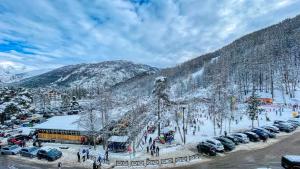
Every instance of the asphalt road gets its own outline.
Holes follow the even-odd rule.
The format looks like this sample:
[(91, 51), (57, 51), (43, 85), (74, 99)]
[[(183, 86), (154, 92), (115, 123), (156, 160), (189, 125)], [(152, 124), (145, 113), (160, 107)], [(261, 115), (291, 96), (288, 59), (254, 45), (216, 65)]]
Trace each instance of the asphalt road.
[[(273, 169), (283, 169), (280, 165), (281, 156), (288, 154), (300, 155), (300, 133), (297, 132), (292, 135), (280, 141), (265, 148), (256, 150), (249, 151), (243, 150), (232, 153), (230, 153), (225, 156), (214, 157), (213, 160), (185, 167), (174, 167), (177, 169), (254, 169), (266, 167), (269, 167)], [(48, 164), (44, 164), (30, 163), (27, 161), (21, 160), (16, 158), (12, 158), (7, 156), (0, 156), (0, 169), (50, 169), (57, 168), (56, 163)], [(81, 169), (77, 167), (71, 167), (63, 166), (63, 169)]]
[(268, 167), (272, 169), (283, 169), (281, 166), (281, 157), (286, 154), (295, 155), (300, 155), (300, 133), (297, 132), (292, 135), (276, 143), (262, 149), (255, 150), (249, 151), (244, 150), (235, 152), (236, 153), (230, 153), (225, 156), (219, 157), (214, 157), (214, 160), (186, 167), (176, 167), (176, 169), (249, 169), (266, 168)]

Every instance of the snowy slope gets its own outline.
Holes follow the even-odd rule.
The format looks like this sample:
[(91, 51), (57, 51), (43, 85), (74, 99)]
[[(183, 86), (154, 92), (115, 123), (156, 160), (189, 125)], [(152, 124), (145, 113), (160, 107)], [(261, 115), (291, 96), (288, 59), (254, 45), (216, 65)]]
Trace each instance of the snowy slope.
[(20, 83), (21, 86), (30, 87), (43, 87), (51, 85), (52, 86), (69, 87), (73, 86), (90, 87), (109, 87), (138, 75), (146, 72), (150, 74), (159, 70), (148, 65), (136, 64), (126, 61), (108, 61), (92, 64), (83, 64), (73, 65), (62, 67), (40, 75), (30, 78), (22, 80)]

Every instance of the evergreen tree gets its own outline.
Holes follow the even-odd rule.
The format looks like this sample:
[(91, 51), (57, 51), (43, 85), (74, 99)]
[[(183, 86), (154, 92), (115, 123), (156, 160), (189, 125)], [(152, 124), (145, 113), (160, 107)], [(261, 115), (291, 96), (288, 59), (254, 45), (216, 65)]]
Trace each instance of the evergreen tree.
[(258, 114), (260, 110), (259, 111), (259, 106), (260, 102), (255, 92), (256, 91), (253, 91), (252, 96), (249, 97), (248, 102), (248, 109), (247, 111), (249, 116), (252, 121), (252, 129), (254, 126), (254, 121), (257, 120), (258, 120)]

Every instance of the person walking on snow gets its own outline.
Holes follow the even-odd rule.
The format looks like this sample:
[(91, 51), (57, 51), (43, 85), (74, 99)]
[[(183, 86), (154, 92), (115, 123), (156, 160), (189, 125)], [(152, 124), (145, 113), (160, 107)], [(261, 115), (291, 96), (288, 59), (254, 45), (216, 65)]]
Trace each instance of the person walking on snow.
[(106, 161), (109, 161), (109, 157), (108, 150), (107, 148), (105, 152), (105, 157)]
[(89, 149), (86, 150), (87, 159), (89, 159)]
[(159, 150), (160, 150), (158, 146), (156, 148), (156, 155), (158, 158), (159, 154)]
[(60, 162), (58, 162), (58, 169), (61, 169), (62, 167), (62, 163)]
[(78, 150), (77, 154), (78, 162), (80, 162), (80, 154)]

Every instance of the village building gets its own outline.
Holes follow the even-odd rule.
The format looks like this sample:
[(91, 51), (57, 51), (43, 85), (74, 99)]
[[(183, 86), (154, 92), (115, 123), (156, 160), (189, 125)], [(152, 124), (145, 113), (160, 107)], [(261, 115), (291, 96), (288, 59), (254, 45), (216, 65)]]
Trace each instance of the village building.
[(46, 122), (36, 125), (34, 128), (38, 134), (38, 139), (42, 141), (58, 142), (69, 143), (78, 143), (83, 144), (87, 142), (88, 141), (88, 137), (89, 131), (86, 130), (88, 129), (81, 127), (83, 126), (79, 124), (80, 116), (78, 115), (70, 115), (66, 116), (55, 116), (51, 118), (49, 118)]

